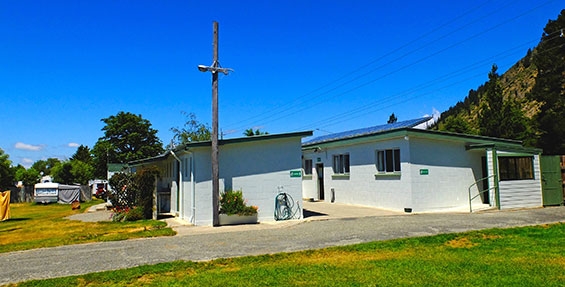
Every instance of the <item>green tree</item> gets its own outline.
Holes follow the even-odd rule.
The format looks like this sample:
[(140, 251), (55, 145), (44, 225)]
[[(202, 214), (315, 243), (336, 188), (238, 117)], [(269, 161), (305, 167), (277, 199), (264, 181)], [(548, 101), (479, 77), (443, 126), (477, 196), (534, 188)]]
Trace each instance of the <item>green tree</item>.
[(486, 84), (485, 89), (485, 93), (481, 99), (479, 117), (479, 124), (480, 134), (486, 136), (521, 140), (528, 139), (532, 134), (530, 124), (519, 105), (515, 100), (510, 99), (504, 100), (503, 91), (500, 81), (500, 77), (497, 72), (497, 66), (493, 64), (491, 72), (489, 72), (489, 80)]
[(46, 160), (39, 160), (35, 162), (32, 166), (33, 168), (44, 175), (51, 175), (51, 169), (62, 162), (59, 159), (55, 158), (49, 158)]
[(389, 120), (386, 122), (389, 124), (396, 123), (398, 119), (397, 118), (393, 112), (389, 117)]
[(77, 149), (77, 151), (71, 156), (70, 160), (78, 160), (88, 164), (92, 164), (92, 155), (90, 149), (89, 150), (88, 146), (80, 145)]
[(70, 161), (71, 165), (71, 172), (73, 179), (73, 183), (77, 183), (83, 185), (87, 185), (89, 180), (93, 179), (94, 177), (94, 170), (93, 166), (83, 161), (77, 160), (72, 160)]
[(545, 27), (541, 40), (537, 47), (532, 60), (537, 68), (538, 73), (535, 84), (529, 97), (541, 103), (539, 112), (535, 117), (539, 134), (537, 146), (542, 148), (545, 154), (565, 154), (565, 43), (565, 39), (562, 35), (565, 24), (565, 8), (560, 14), (556, 20), (550, 20)]
[(195, 114), (183, 112), (187, 119), (183, 127), (178, 127), (169, 129), (174, 133), (173, 139), (173, 143), (177, 145), (184, 144), (192, 142), (209, 141), (211, 140), (211, 128), (207, 125), (199, 122), (197, 119)]
[(243, 134), (248, 137), (261, 135), (265, 135), (269, 134), (268, 132), (264, 132), (259, 130), (260, 129), (253, 130), (253, 128), (249, 128), (251, 129), (246, 129), (244, 133)]
[[(151, 127), (151, 123), (140, 115), (135, 115), (131, 113), (122, 111), (116, 115), (100, 120), (106, 124), (102, 129), (104, 136), (100, 138), (94, 146), (93, 151), (95, 158), (96, 172), (96, 176), (100, 177), (105, 175), (107, 168), (107, 163), (126, 163), (136, 160), (159, 155), (164, 151), (162, 143), (157, 136), (157, 131)], [(104, 173), (100, 174), (103, 169)]]
[(107, 141), (98, 141), (92, 149), (92, 153), (94, 156), (92, 160), (94, 169), (94, 177), (99, 178), (107, 178), (107, 163), (115, 163), (110, 160), (109, 153), (111, 149), (111, 144)]
[(58, 164), (52, 168), (52, 174), (54, 183), (55, 182), (65, 184), (74, 184), (74, 177), (72, 173), (72, 165), (70, 161), (66, 161)]
[(468, 134), (473, 134), (473, 131), (471, 127), (467, 121), (459, 115), (453, 115), (455, 116), (448, 117), (445, 121), (445, 122), (440, 129), (440, 130), (445, 131)]
[(15, 175), (16, 181), (22, 181), (25, 186), (32, 186), (37, 183), (38, 183), (41, 177), (40, 172), (36, 170), (32, 167), (25, 169), (25, 167), (19, 165), (16, 169)]
[(12, 163), (9, 159), (9, 157), (1, 148), (0, 151), (0, 191), (4, 191), (15, 185), (14, 184), (15, 178), (14, 174), (14, 170), (12, 167)]
[(497, 72), (497, 67), (494, 63), (488, 75), (489, 80), (486, 84), (486, 91), (480, 103), (479, 122), (480, 134), (485, 136), (498, 137), (502, 136), (502, 128), (500, 124), (501, 111), (503, 106), (503, 100), (502, 88), (499, 81), (500, 77)]

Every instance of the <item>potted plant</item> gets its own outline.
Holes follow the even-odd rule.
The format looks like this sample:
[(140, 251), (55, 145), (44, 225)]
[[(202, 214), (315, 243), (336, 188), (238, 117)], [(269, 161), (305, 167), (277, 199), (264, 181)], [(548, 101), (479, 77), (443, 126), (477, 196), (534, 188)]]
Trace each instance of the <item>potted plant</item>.
[(257, 214), (258, 208), (255, 206), (247, 206), (242, 194), (242, 190), (235, 191), (231, 190), (227, 190), (220, 195), (220, 200), (219, 221), (220, 225), (229, 225), (242, 224), (257, 223)]

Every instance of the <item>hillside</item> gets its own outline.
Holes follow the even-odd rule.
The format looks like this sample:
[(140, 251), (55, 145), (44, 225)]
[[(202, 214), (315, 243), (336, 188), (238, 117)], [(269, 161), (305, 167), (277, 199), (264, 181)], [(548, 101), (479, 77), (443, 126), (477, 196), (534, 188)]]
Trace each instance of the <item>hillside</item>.
[(503, 74), (499, 76), (496, 65), (493, 65), (487, 82), (475, 89), (470, 90), (467, 96), (442, 114), (440, 119), (432, 129), (522, 140), (526, 145), (542, 148), (546, 154), (565, 154), (565, 38), (563, 34), (565, 27), (565, 10), (562, 10), (557, 20), (550, 20), (544, 29), (541, 40), (535, 48), (528, 50), (525, 56)]

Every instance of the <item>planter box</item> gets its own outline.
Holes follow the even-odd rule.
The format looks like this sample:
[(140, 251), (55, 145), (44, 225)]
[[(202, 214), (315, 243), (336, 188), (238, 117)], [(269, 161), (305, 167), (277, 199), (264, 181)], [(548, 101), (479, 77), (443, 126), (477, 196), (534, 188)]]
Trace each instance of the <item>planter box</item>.
[(246, 216), (234, 215), (219, 214), (219, 224), (222, 225), (229, 225), (250, 224), (254, 224), (258, 222), (258, 216), (257, 214), (251, 215)]

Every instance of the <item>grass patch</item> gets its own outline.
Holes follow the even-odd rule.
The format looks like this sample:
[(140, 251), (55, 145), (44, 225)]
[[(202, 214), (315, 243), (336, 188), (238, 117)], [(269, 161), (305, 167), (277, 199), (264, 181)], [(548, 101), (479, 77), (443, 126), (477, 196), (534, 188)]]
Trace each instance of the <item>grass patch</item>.
[(128, 269), (55, 279), (24, 282), (16, 286), (230, 286), (372, 286), (562, 286), (565, 278), (565, 223), (539, 226), (507, 229), (497, 229), (368, 243), (310, 251), (214, 260), (207, 262), (175, 262), (144, 266)]
[(16, 203), (10, 205), (12, 219), (0, 223), (0, 253), (46, 247), (50, 247), (91, 242), (111, 241), (145, 237), (166, 236), (175, 235), (174, 231), (166, 226), (165, 222), (150, 220), (144, 220), (133, 222), (84, 222), (66, 219), (68, 216), (86, 211), (89, 207), (104, 202), (99, 200), (95, 200), (81, 204), (81, 210), (72, 210), (70, 205), (64, 204), (52, 204), (46, 205), (31, 203)]

